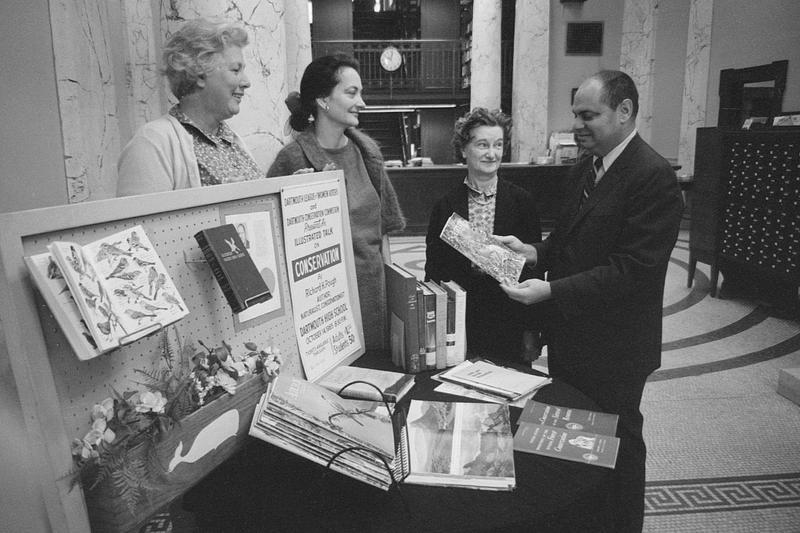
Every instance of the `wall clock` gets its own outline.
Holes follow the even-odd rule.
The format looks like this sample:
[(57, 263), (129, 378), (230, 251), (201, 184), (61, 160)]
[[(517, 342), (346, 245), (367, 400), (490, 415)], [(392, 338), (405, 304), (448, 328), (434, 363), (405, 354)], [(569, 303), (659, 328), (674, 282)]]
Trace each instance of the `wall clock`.
[(402, 55), (396, 47), (392, 46), (387, 46), (382, 52), (380, 58), (381, 66), (387, 71), (392, 72), (397, 70), (401, 66), (403, 59)]

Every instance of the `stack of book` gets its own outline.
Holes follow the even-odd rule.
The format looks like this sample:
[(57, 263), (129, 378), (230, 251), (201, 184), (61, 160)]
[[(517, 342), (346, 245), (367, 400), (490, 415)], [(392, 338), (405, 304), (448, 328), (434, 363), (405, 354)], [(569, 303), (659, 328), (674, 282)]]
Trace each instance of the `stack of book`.
[(403, 424), (395, 424), (383, 402), (365, 401), (345, 399), (324, 387), (298, 378), (279, 376), (262, 397), (256, 409), (250, 429), (250, 435), (265, 441), (355, 479), (388, 491), (393, 482), (399, 482), (408, 472), (408, 465), (404, 448), (407, 443)]
[(410, 273), (397, 264), (385, 265), (388, 306), (390, 317), (390, 343), (393, 363), (411, 374), (434, 369), (444, 369), (464, 361), (467, 349), (465, 325), (466, 291), (454, 281), (438, 283), (431, 281), (419, 281)]
[(359, 367), (339, 366), (319, 380), (318, 384), (346, 398), (350, 398), (375, 401), (397, 402), (401, 399), (413, 388), (415, 382), (414, 375)]
[(543, 386), (551, 382), (551, 378), (532, 374), (493, 364), (487, 360), (477, 359), (475, 360), (468, 360), (444, 372), (438, 374), (435, 379), (458, 385), (467, 389), (476, 391), (484, 395), (506, 402), (513, 402), (521, 399), (531, 394)]

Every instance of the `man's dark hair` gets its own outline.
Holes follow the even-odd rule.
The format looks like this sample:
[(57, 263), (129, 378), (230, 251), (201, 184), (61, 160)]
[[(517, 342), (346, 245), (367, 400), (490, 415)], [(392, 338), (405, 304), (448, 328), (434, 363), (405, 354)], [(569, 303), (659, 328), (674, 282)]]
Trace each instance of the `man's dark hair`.
[(635, 118), (638, 113), (638, 92), (635, 84), (628, 74), (621, 71), (613, 70), (603, 70), (592, 76), (601, 82), (603, 89), (601, 97), (601, 102), (612, 109), (616, 109), (623, 100), (630, 99), (632, 103), (632, 117)]

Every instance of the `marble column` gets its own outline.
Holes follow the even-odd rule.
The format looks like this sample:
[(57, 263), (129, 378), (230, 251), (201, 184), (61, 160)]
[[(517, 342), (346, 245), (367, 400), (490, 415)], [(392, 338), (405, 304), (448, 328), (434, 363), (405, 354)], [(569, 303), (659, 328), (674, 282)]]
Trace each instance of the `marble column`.
[(69, 203), (113, 197), (116, 193), (116, 161), (120, 150), (119, 127), (117, 116), (116, 87), (112, 56), (109, 14), (106, 2), (75, 2), (64, 0), (52, 0), (49, 4), (54, 47), (55, 71), (65, 159), (66, 185)]
[(652, 128), (653, 74), (655, 31), (655, 21), (657, 14), (658, 0), (625, 0), (624, 8), (620, 63), (620, 69), (630, 75), (637, 87), (639, 94), (639, 107), (637, 123), (638, 130), (643, 139), (649, 142)]
[(299, 90), (300, 82), (305, 68), (312, 60), (311, 36), (308, 9), (308, 0), (285, 0), (285, 13), (284, 18), (285, 28), (286, 73), (287, 92)]
[(511, 142), (511, 161), (530, 162), (538, 155), (544, 155), (547, 148), (550, 21), (550, 0), (517, 0), (514, 42), (512, 101), (513, 132)]
[(711, 40), (712, 17), (714, 0), (691, 0), (689, 15), (684, 85), (678, 154), (678, 162), (682, 167), (679, 173), (693, 176), (695, 155), (696, 129), (705, 126), (707, 99), (707, 94)]
[(470, 107), (485, 107), (491, 109), (499, 108), (501, 103), (501, 34), (502, 0), (475, 0), (473, 4), (470, 91)]

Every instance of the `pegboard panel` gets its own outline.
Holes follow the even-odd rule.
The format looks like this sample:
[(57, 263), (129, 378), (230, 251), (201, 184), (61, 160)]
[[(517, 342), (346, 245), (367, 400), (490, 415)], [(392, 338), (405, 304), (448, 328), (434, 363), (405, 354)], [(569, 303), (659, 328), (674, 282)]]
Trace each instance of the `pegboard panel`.
[[(75, 242), (82, 245), (137, 225), (144, 228), (190, 311), (189, 315), (169, 327), (175, 329), (182, 342), (191, 342), (197, 350), (202, 350), (198, 340), (209, 346), (219, 346), (224, 339), (237, 353), (245, 353), (244, 342), (254, 342), (260, 347), (271, 345), (280, 348), (284, 360), (282, 373), (303, 376), (294, 329), (285, 254), (279, 192), (270, 194), (207, 205), (121, 219), (32, 235), (22, 238), (24, 256), (45, 252), (48, 244), (57, 240)], [(37, 293), (36, 304), (56, 388), (65, 430), (69, 438), (81, 438), (87, 432), (91, 406), (114, 393), (140, 389), (143, 376), (136, 370), (151, 370), (160, 366), (162, 333), (158, 332), (95, 358), (83, 361), (76, 357), (48, 307)], [(281, 305), (264, 318), (241, 323), (236, 320), (194, 237), (198, 231), (224, 223), (224, 215), (265, 211), (270, 213)]]

